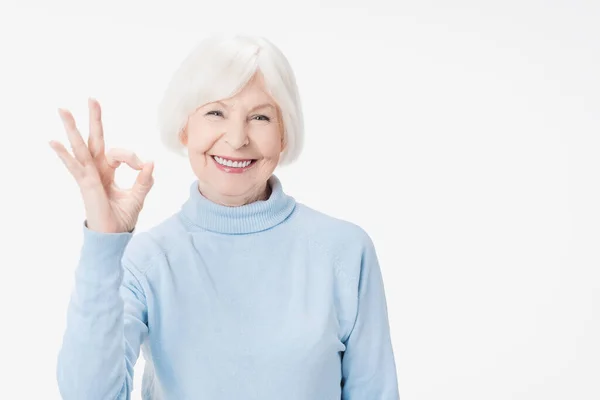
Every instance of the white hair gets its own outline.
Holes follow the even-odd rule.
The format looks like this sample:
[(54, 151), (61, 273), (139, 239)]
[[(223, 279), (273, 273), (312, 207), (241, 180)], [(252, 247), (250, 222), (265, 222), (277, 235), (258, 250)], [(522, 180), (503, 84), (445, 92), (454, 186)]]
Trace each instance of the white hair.
[(187, 155), (187, 149), (179, 140), (180, 135), (186, 124), (190, 115), (199, 107), (205, 104), (231, 97), (241, 90), (258, 70), (262, 73), (267, 90), (279, 106), (283, 124), (283, 139), (285, 148), (281, 155), (279, 165), (289, 164), (296, 160), (302, 151), (304, 139), (304, 122), (300, 99), (294, 73), (286, 57), (275, 45), (264, 37), (237, 35), (215, 35), (202, 40), (196, 45), (171, 78), (158, 109), (158, 124), (161, 140), (168, 149), (180, 155)]

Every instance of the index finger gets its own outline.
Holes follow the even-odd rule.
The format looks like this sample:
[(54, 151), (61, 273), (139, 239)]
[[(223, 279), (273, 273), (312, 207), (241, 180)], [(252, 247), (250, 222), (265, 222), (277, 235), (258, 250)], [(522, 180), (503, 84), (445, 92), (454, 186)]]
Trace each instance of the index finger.
[(88, 147), (92, 157), (96, 158), (98, 156), (104, 154), (105, 146), (103, 127), (101, 117), (101, 107), (97, 100), (93, 98), (88, 98), (89, 118), (89, 128)]

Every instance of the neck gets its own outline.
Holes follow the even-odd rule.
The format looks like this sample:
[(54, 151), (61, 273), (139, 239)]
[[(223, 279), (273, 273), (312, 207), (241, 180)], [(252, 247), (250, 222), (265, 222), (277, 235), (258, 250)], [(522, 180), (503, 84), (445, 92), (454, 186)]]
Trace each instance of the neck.
[(187, 201), (183, 204), (180, 215), (183, 222), (191, 229), (200, 229), (225, 234), (247, 234), (261, 231), (272, 228), (286, 220), (294, 210), (296, 203), (294, 199), (283, 191), (281, 183), (276, 176), (271, 175), (263, 193), (269, 193), (267, 198), (238, 206), (229, 206), (218, 203), (206, 197), (200, 192), (198, 180), (194, 181), (190, 188), (190, 195)]
[(263, 201), (268, 199), (271, 193), (271, 188), (267, 181), (247, 193), (240, 195), (230, 196), (217, 193), (199, 182), (198, 187), (199, 192), (207, 199), (217, 204), (230, 207), (242, 206), (248, 204), (258, 201)]

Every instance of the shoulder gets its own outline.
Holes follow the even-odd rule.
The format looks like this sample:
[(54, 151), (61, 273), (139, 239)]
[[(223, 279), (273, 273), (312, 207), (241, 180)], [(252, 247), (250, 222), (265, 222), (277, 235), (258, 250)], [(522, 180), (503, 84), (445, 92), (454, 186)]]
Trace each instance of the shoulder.
[(310, 241), (318, 244), (337, 253), (347, 251), (353, 254), (356, 250), (360, 253), (366, 249), (374, 246), (370, 236), (363, 227), (351, 221), (335, 217), (301, 203), (297, 203), (297, 217), (301, 232), (308, 237)]
[(374, 244), (372, 238), (363, 227), (351, 221), (335, 217), (302, 204), (299, 204), (297, 212), (297, 223), (308, 243), (311, 250), (318, 252), (328, 260), (333, 267), (337, 281), (338, 295), (345, 299), (350, 299), (352, 304), (358, 297), (361, 279), (367, 272), (379, 267)]
[(353, 222), (330, 215), (301, 203), (297, 203), (297, 217), (304, 231), (316, 237), (336, 237), (342, 240), (348, 240), (362, 242), (371, 240), (367, 232), (360, 226)]
[(124, 261), (137, 269), (140, 273), (145, 273), (154, 265), (165, 259), (173, 246), (178, 240), (182, 234), (185, 234), (185, 230), (176, 215), (176, 213), (145, 231), (135, 233), (128, 244), (123, 257)]

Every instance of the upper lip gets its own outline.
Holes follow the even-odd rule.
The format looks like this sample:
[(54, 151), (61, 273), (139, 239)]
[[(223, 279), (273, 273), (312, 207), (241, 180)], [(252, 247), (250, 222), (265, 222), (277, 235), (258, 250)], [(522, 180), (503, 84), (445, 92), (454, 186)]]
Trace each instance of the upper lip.
[(215, 156), (214, 154), (210, 156), (216, 157), (214, 156), (219, 157), (227, 160), (236, 161), (243, 161), (256, 160), (253, 158), (241, 158), (224, 156), (216, 155)]

